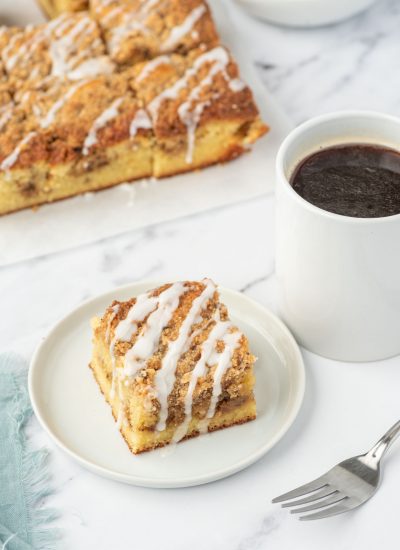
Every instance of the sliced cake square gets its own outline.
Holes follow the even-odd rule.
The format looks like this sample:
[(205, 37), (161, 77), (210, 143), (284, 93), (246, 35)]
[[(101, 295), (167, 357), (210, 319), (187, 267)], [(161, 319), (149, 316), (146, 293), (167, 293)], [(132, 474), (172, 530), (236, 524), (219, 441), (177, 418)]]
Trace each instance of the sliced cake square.
[(218, 42), (218, 37), (208, 5), (202, 0), (90, 0), (91, 12), (102, 28), (109, 54), (114, 61), (121, 65), (126, 65), (153, 58), (163, 53), (168, 53), (172, 52), (185, 53), (203, 44), (210, 48)]
[(64, 13), (49, 23), (35, 26), (31, 25), (24, 28), (10, 27), (0, 27), (0, 54), (11, 90), (15, 93), (21, 94), (27, 90), (46, 88), (57, 80), (66, 79), (73, 81), (96, 76), (100, 74), (111, 74), (114, 70), (114, 65), (106, 54), (105, 46), (101, 39), (100, 28), (87, 12), (72, 14)]
[(229, 160), (244, 152), (254, 142), (268, 130), (261, 120), (250, 89), (240, 78), (237, 65), (226, 48), (221, 45), (211, 49), (199, 48), (186, 56), (172, 55), (163, 55), (143, 64), (139, 64), (134, 68), (135, 78), (133, 83), (137, 96), (144, 102), (153, 126), (156, 144), (153, 172), (156, 177), (162, 177)]
[(0, 114), (1, 131), (0, 136), (0, 214), (102, 188), (132, 179), (151, 176), (153, 169), (153, 144), (152, 133), (143, 128), (136, 130), (134, 142), (130, 136), (131, 123), (141, 108), (130, 85), (129, 75), (125, 73), (82, 80), (72, 84), (62, 81), (45, 91), (37, 90), (25, 92), (17, 103), (13, 102), (5, 103)]
[(110, 405), (120, 431), (133, 453), (138, 453), (196, 436), (207, 431), (212, 431), (253, 420), (257, 416), (253, 390), (254, 384), (253, 366), (255, 359), (250, 351), (247, 338), (229, 319), (226, 307), (220, 302), (218, 290), (212, 281), (207, 279), (201, 282), (190, 281), (167, 284), (125, 302), (114, 301), (102, 318), (93, 318), (93, 352), (90, 366), (105, 398)]

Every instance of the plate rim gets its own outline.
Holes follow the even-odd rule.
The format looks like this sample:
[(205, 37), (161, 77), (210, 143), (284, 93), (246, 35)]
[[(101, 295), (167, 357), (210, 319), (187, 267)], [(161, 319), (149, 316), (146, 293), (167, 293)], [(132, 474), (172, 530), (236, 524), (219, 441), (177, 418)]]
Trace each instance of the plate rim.
[(294, 351), (295, 357), (297, 382), (295, 395), (292, 397), (290, 410), (287, 418), (275, 435), (257, 450), (229, 467), (221, 468), (212, 472), (193, 477), (163, 480), (145, 476), (137, 476), (114, 471), (85, 458), (64, 444), (52, 430), (41, 413), (34, 388), (35, 373), (39, 368), (41, 354), (46, 352), (43, 349), (59, 329), (61, 325), (80, 310), (85, 308), (110, 295), (119, 293), (131, 289), (134, 297), (135, 287), (146, 286), (150, 289), (160, 285), (160, 281), (148, 280), (142, 280), (116, 287), (85, 300), (69, 311), (50, 328), (37, 346), (30, 361), (28, 373), (28, 389), (33, 411), (40, 425), (52, 441), (65, 453), (75, 461), (88, 470), (106, 478), (132, 485), (151, 488), (178, 488), (196, 486), (219, 480), (232, 475), (250, 466), (260, 459), (278, 443), (290, 429), (298, 415), (304, 399), (306, 379), (304, 360), (300, 348), (291, 332), (281, 319), (266, 307), (239, 291), (218, 285), (219, 291), (245, 301), (249, 306), (258, 310), (262, 315), (266, 315), (282, 332)]

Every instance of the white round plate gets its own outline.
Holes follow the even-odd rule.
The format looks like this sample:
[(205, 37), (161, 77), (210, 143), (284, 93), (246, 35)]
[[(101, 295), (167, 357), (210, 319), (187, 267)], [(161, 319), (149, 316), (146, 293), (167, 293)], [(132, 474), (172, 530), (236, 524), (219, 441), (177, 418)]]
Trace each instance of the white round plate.
[(60, 321), (51, 331), (34, 354), (29, 370), (29, 391), (34, 411), (41, 425), (59, 446), (79, 463), (98, 474), (130, 484), (159, 488), (192, 486), (209, 482), (228, 476), (252, 464), (276, 444), (292, 424), (299, 410), (304, 395), (305, 375), (301, 353), (293, 337), (280, 320), (264, 308), (240, 293), (220, 287), (221, 299), (228, 307), (231, 318), (249, 338), (251, 350), (258, 358), (255, 368), (258, 418), (254, 421), (183, 442), (169, 450), (161, 449), (135, 456), (130, 452), (116, 426), (109, 407), (99, 389), (88, 366), (91, 354), (91, 335), (90, 320), (93, 316), (102, 315), (113, 299), (124, 300), (157, 286), (156, 282), (142, 282), (118, 288), (85, 302)]

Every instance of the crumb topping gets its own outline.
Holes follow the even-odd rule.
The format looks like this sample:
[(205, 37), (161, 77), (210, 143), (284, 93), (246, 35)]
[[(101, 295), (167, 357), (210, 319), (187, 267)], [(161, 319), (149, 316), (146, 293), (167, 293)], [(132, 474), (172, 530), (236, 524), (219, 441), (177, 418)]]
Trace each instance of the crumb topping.
[[(0, 170), (7, 172), (20, 168), (27, 168), (38, 162), (53, 164), (74, 161), (89, 166), (94, 164), (99, 151), (125, 140), (132, 140), (132, 144), (144, 137), (162, 147), (165, 140), (178, 137), (186, 150), (186, 161), (189, 167), (193, 160), (197, 129), (212, 121), (237, 120), (243, 128), (259, 118), (250, 89), (240, 79), (237, 66), (227, 50), (220, 45), (208, 6), (203, 0), (90, 0), (90, 12), (65, 13), (45, 24), (35, 26), (0, 28)], [(261, 127), (254, 139), (266, 130)]]
[(243, 397), (242, 386), (255, 360), (249, 350), (247, 338), (230, 322), (226, 308), (219, 300), (219, 295), (213, 281), (205, 280), (201, 282), (186, 282), (166, 285), (126, 302), (115, 302), (109, 307), (95, 331), (96, 337), (104, 341), (109, 348), (114, 366), (114, 391), (119, 391), (122, 400), (124, 387), (132, 387), (136, 393), (146, 399), (148, 413), (155, 428), (162, 431), (168, 423), (183, 424), (176, 437), (183, 436), (193, 413), (206, 420), (214, 416), (216, 409), (226, 401)]

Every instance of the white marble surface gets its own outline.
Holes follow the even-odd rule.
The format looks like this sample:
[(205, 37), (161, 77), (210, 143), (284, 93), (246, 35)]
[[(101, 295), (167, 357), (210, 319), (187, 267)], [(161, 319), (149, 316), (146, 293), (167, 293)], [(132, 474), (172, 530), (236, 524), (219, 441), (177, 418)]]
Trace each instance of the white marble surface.
[[(398, 488), (400, 484), (400, 445), (394, 448), (387, 460), (382, 487), (373, 500), (356, 512), (317, 523), (300, 523), (283, 510), (269, 503), (272, 497), (316, 476), (341, 459), (365, 450), (399, 417), (400, 358), (372, 364), (340, 364), (305, 353), (308, 381), (304, 405), (296, 423), (281, 443), (254, 466), (228, 479), (201, 487), (179, 490), (150, 490), (121, 485), (92, 475), (73, 463), (54, 447), (33, 420), (29, 429), (33, 442), (50, 447), (55, 494), (47, 500), (63, 512), (59, 523), (64, 529), (63, 547), (67, 549), (210, 550), (350, 550), (398, 547)], [(3, 321), (0, 326), (0, 349), (11, 349), (29, 357), (40, 338), (55, 321), (84, 299), (118, 285), (148, 277), (162, 279), (210, 276), (221, 284), (242, 290), (266, 305), (274, 306), (274, 199), (268, 196), (256, 200), (159, 225), (70, 251), (0, 269), (0, 287)], [(400, 42), (400, 3), (396, 0), (380, 0), (368, 13), (335, 27), (309, 31), (280, 29), (252, 20), (232, 6), (232, 13), (248, 34), (248, 43), (244, 44), (256, 64), (265, 83), (296, 122), (329, 110), (358, 107), (377, 109), (400, 115), (400, 73), (398, 69)]]

